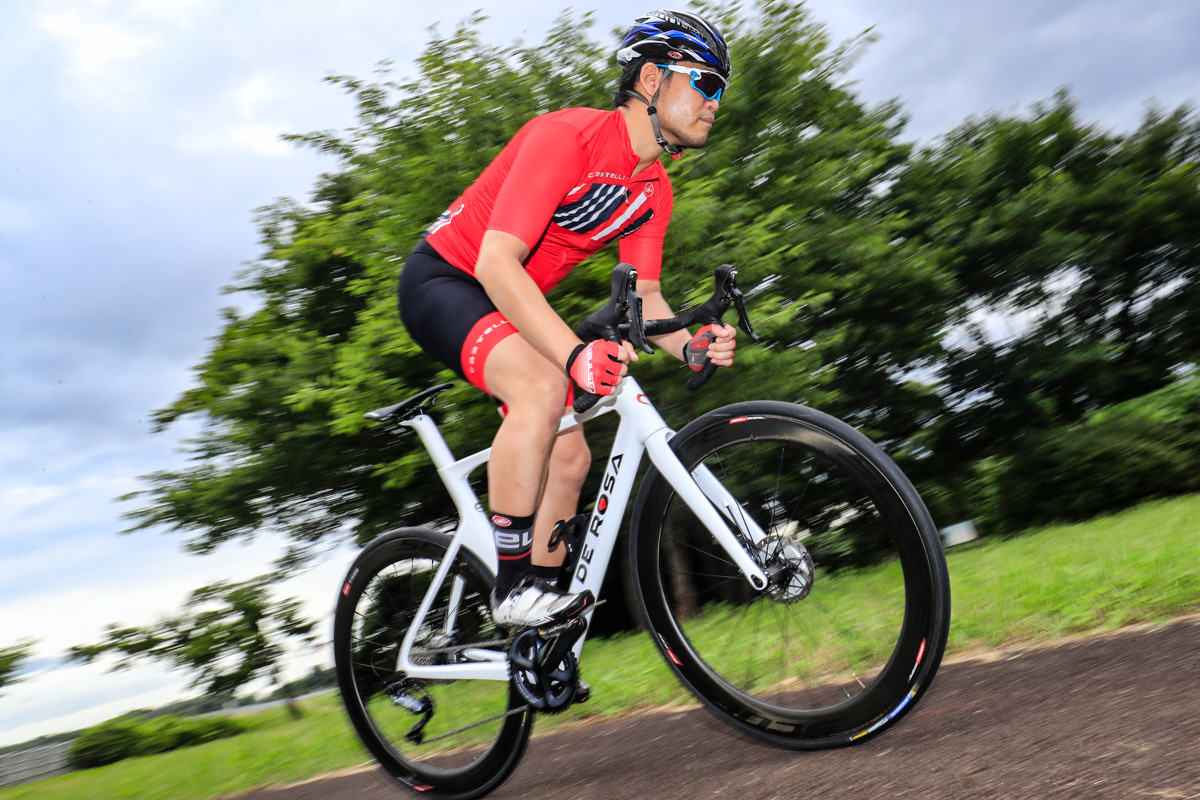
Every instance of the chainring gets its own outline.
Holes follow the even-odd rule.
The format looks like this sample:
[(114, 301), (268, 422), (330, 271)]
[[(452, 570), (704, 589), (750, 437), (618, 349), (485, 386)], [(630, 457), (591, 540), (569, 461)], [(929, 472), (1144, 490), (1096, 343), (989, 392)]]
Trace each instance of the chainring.
[[(575, 699), (578, 685), (578, 666), (576, 657), (569, 647), (580, 634), (568, 631), (569, 641), (559, 643), (558, 636), (548, 636), (546, 631), (535, 628), (525, 628), (516, 633), (509, 650), (509, 670), (510, 680), (524, 700), (537, 712), (551, 714), (560, 712), (572, 704)], [(565, 650), (561, 656), (555, 657), (553, 652)], [(549, 659), (557, 660), (556, 664), (544, 663)]]

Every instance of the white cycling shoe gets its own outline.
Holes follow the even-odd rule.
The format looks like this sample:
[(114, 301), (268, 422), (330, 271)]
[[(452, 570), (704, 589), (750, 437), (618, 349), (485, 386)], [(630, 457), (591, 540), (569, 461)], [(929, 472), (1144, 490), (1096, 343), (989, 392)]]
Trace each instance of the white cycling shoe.
[(563, 593), (547, 581), (530, 576), (518, 580), (505, 598), (499, 598), (493, 593), (491, 600), (493, 618), (496, 624), (503, 627), (539, 627), (553, 623), (565, 621), (589, 608), (594, 602), (594, 594), (589, 590), (574, 594)]

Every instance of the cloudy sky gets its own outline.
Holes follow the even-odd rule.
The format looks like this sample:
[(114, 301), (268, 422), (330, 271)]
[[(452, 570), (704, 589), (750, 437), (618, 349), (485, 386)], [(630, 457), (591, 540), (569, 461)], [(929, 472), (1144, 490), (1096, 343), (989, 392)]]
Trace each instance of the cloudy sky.
[[(137, 476), (180, 464), (177, 444), (196, 429), (185, 424), (153, 436), (147, 416), (186, 389), (217, 328), (222, 286), (259, 253), (253, 210), (281, 196), (304, 198), (330, 160), (279, 141), (281, 133), (343, 128), (352, 123), (352, 103), (321, 79), (333, 72), (367, 77), (378, 62), (390, 58), (402, 77), (438, 22), (445, 33), (477, 7), (490, 16), (483, 35), (496, 44), (538, 40), (567, 1), (411, 0), (259, 0), (43, 0), (6, 3), (0, 34), (0, 646), (30, 637), (40, 640), (30, 676), (0, 699), (0, 745), (100, 721), (129, 708), (155, 706), (181, 696), (181, 677), (153, 667), (113, 675), (98, 667), (61, 667), (54, 659), (71, 644), (98, 640), (106, 623), (144, 624), (177, 607), (189, 590), (212, 580), (256, 575), (275, 556), (278, 544), (267, 539), (200, 558), (182, 555), (178, 536), (158, 532), (119, 537), (125, 505), (113, 499), (140, 487)], [(1086, 119), (1120, 131), (1135, 128), (1149, 101), (1170, 108), (1196, 98), (1200, 86), (1199, 5), (1191, 0), (982, 0), (810, 0), (809, 7), (839, 41), (872, 27), (882, 39), (865, 52), (851, 74), (865, 100), (900, 98), (911, 120), (907, 138), (926, 142), (973, 113), (1020, 110), (1070, 85)], [(338, 576), (353, 555), (343, 550), (293, 588), (311, 599), (311, 613), (328, 616)], [(595, 14), (600, 37), (653, 6), (640, 0), (609, 0)], [(298, 665), (326, 657), (317, 651), (298, 658)]]

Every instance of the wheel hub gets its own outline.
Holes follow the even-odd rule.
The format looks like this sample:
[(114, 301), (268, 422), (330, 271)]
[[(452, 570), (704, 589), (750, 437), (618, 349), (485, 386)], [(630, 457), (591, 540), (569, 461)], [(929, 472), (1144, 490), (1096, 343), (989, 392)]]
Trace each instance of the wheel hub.
[(789, 604), (798, 602), (808, 596), (812, 588), (815, 574), (812, 556), (797, 536), (785, 534), (770, 534), (759, 543), (758, 550), (761, 563), (768, 579), (766, 593), (774, 599)]

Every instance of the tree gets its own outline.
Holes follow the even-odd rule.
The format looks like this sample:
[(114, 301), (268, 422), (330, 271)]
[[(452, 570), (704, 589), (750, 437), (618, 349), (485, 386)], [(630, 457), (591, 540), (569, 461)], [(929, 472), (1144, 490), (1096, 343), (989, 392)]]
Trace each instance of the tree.
[[(938, 457), (926, 474), (937, 514), (978, 516), (999, 460), (1051, 468), (1044, 443), (1097, 409), (1141, 396), (1171, 382), (1183, 367), (1200, 358), (1200, 323), (1193, 312), (1200, 294), (1200, 120), (1187, 106), (1170, 113), (1151, 108), (1137, 131), (1122, 135), (1082, 122), (1066, 90), (1020, 116), (993, 115), (968, 120), (905, 164), (888, 193), (887, 206), (903, 217), (902, 239), (923, 244), (960, 288), (962, 307), (973, 313), (952, 337), (946, 359), (937, 369), (948, 411), (924, 437)], [(1011, 508), (1000, 516), (1029, 522), (1028, 509)], [(1025, 479), (1058, 486), (1049, 474)], [(1054, 506), (1038, 500), (1043, 511)]]
[[(158, 661), (195, 674), (191, 684), (214, 696), (229, 696), (256, 678), (267, 677), (279, 687), (286, 640), (291, 639), (310, 640), (315, 623), (302, 617), (299, 600), (274, 601), (269, 588), (279, 578), (275, 575), (264, 575), (244, 582), (222, 582), (195, 590), (180, 613), (144, 627), (109, 625), (103, 642), (72, 647), (67, 656), (72, 660), (89, 662), (106, 655), (117, 655), (116, 669), (126, 668), (139, 661)], [(289, 695), (287, 704), (293, 716), (298, 718), (301, 714)]]
[[(950, 405), (955, 408), (945, 440), (970, 458), (1012, 445), (1015, 432), (1074, 422), (1091, 410), (1145, 394), (1171, 382), (1179, 367), (1200, 358), (1200, 322), (1194, 312), (1200, 297), (1200, 153), (1200, 119), (1186, 107), (1170, 113), (1151, 109), (1136, 132), (1121, 136), (1083, 123), (1067, 92), (1060, 92), (1052, 101), (1035, 105), (1028, 118), (991, 116), (967, 121), (901, 169), (888, 202), (906, 218), (903, 236), (929, 244), (960, 287), (977, 321), (951, 350), (942, 374)], [(1013, 336), (989, 336), (984, 323), (1001, 315), (1022, 320)]]
[[(26, 640), (17, 644), (5, 647), (0, 647), (0, 690), (12, 685), (19, 682), (23, 679), (18, 674), (23, 665), (31, 656), (36, 642), (32, 640)], [(4, 693), (0, 691), (0, 696)]]
[[(370, 84), (347, 76), (330, 79), (358, 101), (360, 125), (343, 136), (325, 133), (294, 137), (299, 142), (338, 155), (343, 172), (321, 178), (310, 209), (285, 200), (261, 213), (265, 258), (245, 271), (231, 291), (251, 293), (262, 305), (248, 314), (225, 311), (225, 327), (210, 355), (197, 367), (198, 385), (154, 417), (160, 430), (186, 415), (204, 415), (208, 427), (190, 447), (195, 466), (148, 476), (150, 503), (132, 514), (139, 528), (162, 525), (195, 533), (190, 545), (197, 553), (268, 526), (285, 531), (301, 547), (352, 525), (360, 542), (408, 518), (430, 523), (453, 513), (423, 455), (407, 441), (363, 422), (362, 412), (395, 401), (446, 377), (405, 335), (395, 311), (395, 283), (398, 267), (423, 229), (489, 161), (526, 118), (554, 107), (604, 102), (599, 53), (577, 38), (581, 24), (557, 24), (543, 47), (499, 49), (482, 44), (472, 27), (482, 20), (476, 16), (446, 39), (435, 34), (419, 64), (415, 82)], [(496, 414), (486, 403), (468, 403), (475, 390), (462, 386), (449, 394), (451, 446), (485, 441)]]

